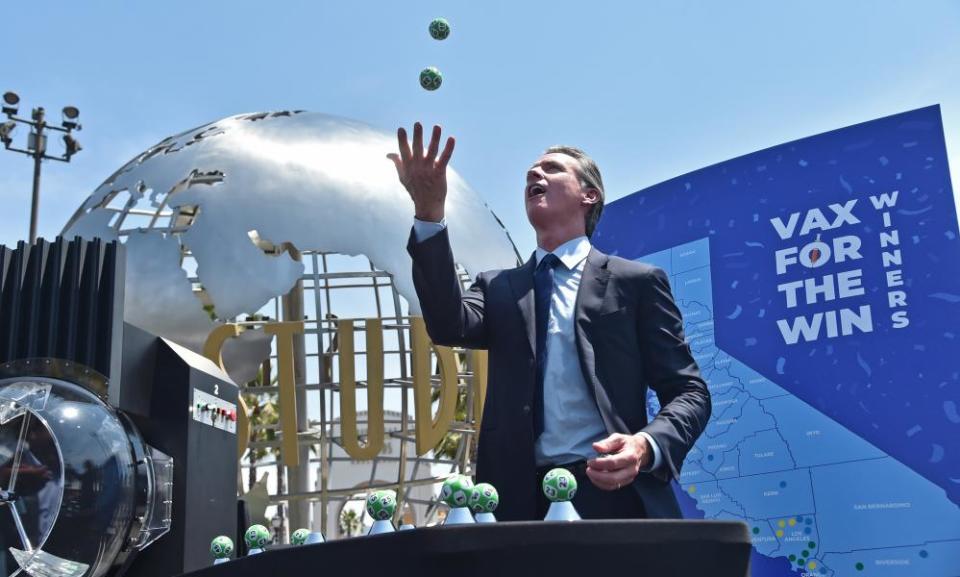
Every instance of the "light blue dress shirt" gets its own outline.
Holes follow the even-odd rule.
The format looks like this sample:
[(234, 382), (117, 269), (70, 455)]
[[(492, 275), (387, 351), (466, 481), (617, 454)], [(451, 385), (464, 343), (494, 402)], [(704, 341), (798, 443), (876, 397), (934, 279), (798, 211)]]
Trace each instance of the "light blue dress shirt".
[[(546, 339), (547, 355), (544, 378), (544, 431), (535, 444), (535, 459), (538, 466), (559, 465), (597, 456), (591, 444), (608, 436), (592, 392), (583, 377), (575, 337), (575, 307), (582, 274), (591, 246), (587, 237), (581, 236), (558, 246), (553, 252), (562, 264), (555, 269)], [(417, 242), (428, 239), (446, 227), (445, 221), (429, 222), (415, 219), (414, 232)], [(652, 437), (644, 432), (638, 432), (647, 439), (653, 454), (650, 470), (657, 468), (661, 461), (660, 449)], [(537, 247), (536, 257), (537, 265), (548, 252)]]

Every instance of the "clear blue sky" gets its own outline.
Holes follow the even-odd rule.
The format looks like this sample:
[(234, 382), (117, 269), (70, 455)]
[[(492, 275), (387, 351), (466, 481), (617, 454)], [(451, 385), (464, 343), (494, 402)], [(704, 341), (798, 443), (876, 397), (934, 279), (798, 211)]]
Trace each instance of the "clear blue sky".
[[(566, 143), (580, 146), (596, 157), (604, 174), (609, 200), (702, 166), (792, 139), (934, 103), (941, 103), (955, 174), (960, 152), (960, 1), (760, 1), (516, 2), (489, 0), (481, 2), (369, 2), (113, 1), (6, 2), (0, 88), (20, 93), (23, 113), (40, 104), (58, 118), (60, 108), (69, 103), (81, 108), (83, 150), (70, 165), (45, 164), (39, 231), (53, 237), (89, 193), (126, 160), (170, 134), (235, 113), (272, 109), (300, 108), (356, 118), (387, 129), (419, 119), (440, 123), (460, 140), (452, 163), (504, 221), (523, 255), (535, 246), (521, 200), (524, 168), (549, 144)], [(0, 150), (0, 244), (10, 244), (27, 236), (32, 171), (29, 158)], [(418, 71), (433, 64), (444, 72), (444, 87), (432, 94), (418, 88)], [(449, 18), (454, 32), (446, 42), (431, 41), (425, 29), (435, 15)], [(38, 16), (46, 25), (39, 41), (26, 23)]]

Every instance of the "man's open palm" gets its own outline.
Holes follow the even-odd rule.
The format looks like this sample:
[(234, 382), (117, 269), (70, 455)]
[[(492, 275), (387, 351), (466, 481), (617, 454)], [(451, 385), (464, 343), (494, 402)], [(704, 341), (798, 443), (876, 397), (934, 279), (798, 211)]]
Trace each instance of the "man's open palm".
[(448, 137), (442, 152), (437, 157), (441, 138), (441, 128), (435, 125), (426, 152), (423, 147), (423, 126), (418, 122), (414, 126), (412, 145), (408, 142), (406, 130), (402, 127), (398, 129), (399, 154), (393, 153), (387, 155), (395, 164), (400, 181), (409, 193), (415, 205), (415, 215), (417, 219), (433, 222), (438, 222), (444, 218), (444, 206), (447, 189), (446, 170), (455, 146), (455, 138)]

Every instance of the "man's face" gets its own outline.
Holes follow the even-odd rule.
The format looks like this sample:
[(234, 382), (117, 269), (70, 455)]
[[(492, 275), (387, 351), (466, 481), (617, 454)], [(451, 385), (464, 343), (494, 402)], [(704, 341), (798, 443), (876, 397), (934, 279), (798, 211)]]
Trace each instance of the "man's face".
[(559, 221), (576, 220), (582, 222), (591, 199), (595, 198), (596, 191), (584, 188), (577, 173), (577, 159), (562, 153), (548, 153), (539, 158), (526, 173), (525, 202), (528, 219), (536, 230), (556, 225)]

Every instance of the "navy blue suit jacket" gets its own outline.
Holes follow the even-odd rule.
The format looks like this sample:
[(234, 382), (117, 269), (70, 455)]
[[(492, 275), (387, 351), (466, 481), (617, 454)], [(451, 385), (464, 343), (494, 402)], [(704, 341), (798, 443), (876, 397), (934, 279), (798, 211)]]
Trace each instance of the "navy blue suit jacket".
[[(655, 472), (639, 474), (633, 484), (650, 518), (677, 518), (682, 515), (668, 481), (678, 478), (683, 460), (705, 427), (711, 412), (710, 395), (685, 340), (681, 315), (672, 296), (667, 277), (658, 267), (606, 255), (593, 248), (587, 257), (576, 302), (575, 319), (576, 341), (585, 382), (590, 386), (608, 433), (633, 434), (642, 430), (653, 436), (662, 452), (662, 463)], [(477, 480), (492, 483), (501, 495), (497, 515), (500, 520), (534, 519), (537, 493), (534, 456), (533, 399), (535, 385), (534, 256), (518, 268), (482, 272), (467, 292), (462, 292), (446, 230), (435, 235), (418, 243), (412, 233), (407, 248), (413, 260), (413, 278), (428, 332), (435, 344), (489, 350), (488, 384), (477, 455)], [(657, 394), (662, 410), (648, 423), (646, 404), (648, 386)]]

